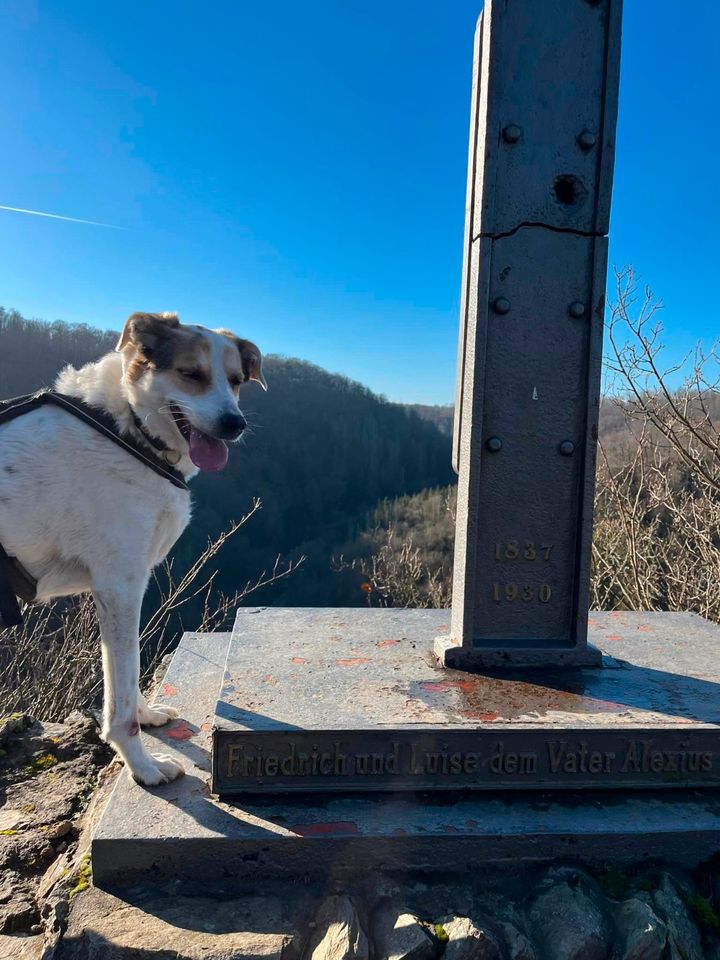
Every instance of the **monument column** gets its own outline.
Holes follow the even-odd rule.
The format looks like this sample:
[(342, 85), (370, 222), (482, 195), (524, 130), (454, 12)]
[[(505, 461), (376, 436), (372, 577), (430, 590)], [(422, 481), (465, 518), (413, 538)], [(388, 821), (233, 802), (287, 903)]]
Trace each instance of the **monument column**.
[(476, 30), (470, 134), (463, 277), (453, 458), (459, 478), (451, 633), (437, 639), (436, 650), (445, 665), (469, 668), (600, 664), (600, 654), (587, 644), (589, 573), (609, 222), (619, 75), (621, 0), (487, 0)]

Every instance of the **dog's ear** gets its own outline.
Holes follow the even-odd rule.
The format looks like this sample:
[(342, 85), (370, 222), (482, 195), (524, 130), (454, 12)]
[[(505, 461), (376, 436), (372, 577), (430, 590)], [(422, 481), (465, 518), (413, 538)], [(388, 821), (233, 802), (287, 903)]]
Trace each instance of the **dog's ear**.
[(116, 347), (116, 351), (121, 351), (129, 343), (136, 345), (150, 359), (151, 354), (161, 340), (166, 339), (179, 325), (178, 315), (174, 313), (148, 313), (136, 312), (129, 317), (125, 324)]
[(254, 381), (260, 384), (263, 390), (267, 391), (267, 384), (262, 371), (262, 355), (259, 349), (255, 344), (248, 340), (237, 338), (238, 349), (240, 353), (243, 372), (246, 380)]

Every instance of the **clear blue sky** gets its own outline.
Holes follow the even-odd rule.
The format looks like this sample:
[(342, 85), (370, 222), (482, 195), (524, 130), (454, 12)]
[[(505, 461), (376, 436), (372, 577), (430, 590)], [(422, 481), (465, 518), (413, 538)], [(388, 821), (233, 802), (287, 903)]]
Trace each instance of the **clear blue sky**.
[[(0, 203), (121, 226), (121, 231), (0, 210), (0, 304), (33, 316), (118, 327), (132, 310), (177, 309), (187, 321), (231, 327), (271, 352), (299, 356), (362, 381), (395, 400), (445, 403), (453, 397), (472, 40), (479, 3), (474, 0), (291, 0), (92, 2), (88, 0), (0, 0), (0, 122)], [(612, 227), (611, 263), (632, 263), (665, 302), (666, 340), (672, 355), (716, 334), (720, 145), (720, 5), (716, 1), (626, 0), (618, 148)]]

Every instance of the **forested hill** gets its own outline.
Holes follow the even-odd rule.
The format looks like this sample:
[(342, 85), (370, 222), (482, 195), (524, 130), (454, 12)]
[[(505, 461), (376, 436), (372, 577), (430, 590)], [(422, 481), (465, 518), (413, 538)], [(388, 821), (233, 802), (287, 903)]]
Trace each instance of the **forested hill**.
[[(251, 383), (242, 389), (241, 405), (252, 428), (246, 440), (232, 452), (229, 465), (222, 473), (201, 475), (192, 482), (195, 519), (175, 550), (176, 565), (182, 568), (199, 552), (209, 538), (245, 512), (255, 496), (262, 500), (263, 508), (220, 553), (217, 586), (229, 592), (271, 565), (278, 554), (290, 558), (304, 553), (308, 559), (299, 570), (258, 597), (256, 602), (317, 605), (362, 602), (362, 598), (342, 594), (348, 588), (330, 569), (331, 555), (356, 534), (368, 511), (382, 499), (451, 483), (450, 439), (430, 423), (402, 405), (390, 403), (358, 384), (299, 360), (269, 357), (264, 367), (269, 387), (267, 395)], [(113, 348), (117, 335), (82, 326), (24, 320), (16, 314), (0, 309), (0, 397), (29, 392), (50, 382), (65, 363), (80, 365)], [(252, 334), (262, 343), (260, 331)]]

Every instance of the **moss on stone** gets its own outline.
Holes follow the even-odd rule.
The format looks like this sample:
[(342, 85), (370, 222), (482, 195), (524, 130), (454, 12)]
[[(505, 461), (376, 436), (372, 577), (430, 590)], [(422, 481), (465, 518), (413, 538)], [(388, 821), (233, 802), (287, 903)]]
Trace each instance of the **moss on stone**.
[(0, 717), (0, 725), (10, 722), (15, 722), (20, 721), (23, 717), (23, 713), (12, 713), (2, 717)]
[(24, 768), (23, 772), (31, 776), (51, 769), (59, 762), (56, 756), (50, 752), (39, 756)]
[(90, 860), (90, 854), (86, 853), (81, 859), (76, 869), (72, 874), (69, 881), (71, 888), (69, 894), (70, 901), (77, 895), (89, 887), (92, 879), (92, 868)]

